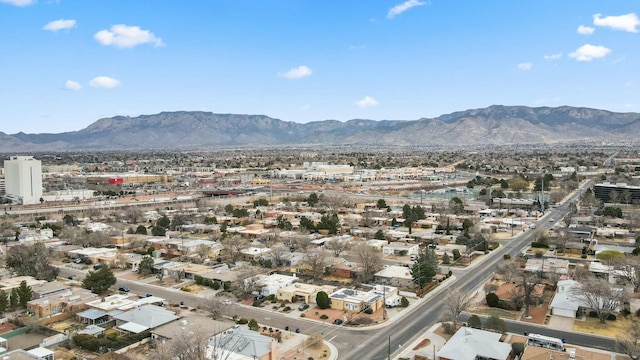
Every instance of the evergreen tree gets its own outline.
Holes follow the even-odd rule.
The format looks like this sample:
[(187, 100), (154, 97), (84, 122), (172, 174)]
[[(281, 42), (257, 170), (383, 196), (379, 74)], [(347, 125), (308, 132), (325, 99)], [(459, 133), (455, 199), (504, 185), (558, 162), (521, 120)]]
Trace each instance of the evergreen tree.
[(425, 248), (425, 250), (419, 254), (418, 259), (414, 263), (410, 270), (414, 283), (416, 284), (421, 288), (422, 288), (432, 281), (433, 277), (437, 274), (438, 270), (438, 262), (437, 257), (433, 249)]
[(320, 291), (316, 296), (316, 302), (319, 308), (322, 309), (328, 309), (331, 305), (330, 299), (327, 293), (323, 291)]
[(9, 305), (10, 309), (14, 310), (17, 309), (19, 301), (19, 295), (16, 287), (11, 290)]
[(33, 293), (33, 292), (30, 286), (27, 286), (26, 280), (22, 280), (24, 281), (21, 281), (18, 288), (17, 287), (17, 292), (19, 299), (19, 304), (21, 308), (26, 308), (27, 306), (27, 302), (28, 302), (32, 299)]
[(0, 289), (0, 313), (4, 313), (7, 309), (9, 305), (8, 299), (8, 295), (6, 292), (6, 291)]
[(82, 286), (86, 289), (88, 289), (97, 294), (101, 294), (112, 286), (116, 283), (116, 277), (108, 266), (104, 266), (97, 271), (90, 271), (82, 282)]

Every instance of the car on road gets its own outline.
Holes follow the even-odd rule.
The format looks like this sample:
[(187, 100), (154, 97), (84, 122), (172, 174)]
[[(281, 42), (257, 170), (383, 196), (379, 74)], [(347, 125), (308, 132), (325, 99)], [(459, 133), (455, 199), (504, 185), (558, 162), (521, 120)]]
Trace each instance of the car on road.
[(555, 219), (551, 218), (550, 217), (549, 222), (554, 222), (554, 220)]
[(224, 300), (222, 300), (222, 304), (225, 305), (231, 305), (232, 303), (230, 300), (226, 299)]
[(124, 292), (128, 292), (130, 291), (128, 287), (124, 286), (120, 287), (119, 286), (119, 291)]
[(299, 306), (298, 309), (298, 310), (303, 311), (308, 309), (309, 307), (309, 305), (307, 304), (303, 304)]

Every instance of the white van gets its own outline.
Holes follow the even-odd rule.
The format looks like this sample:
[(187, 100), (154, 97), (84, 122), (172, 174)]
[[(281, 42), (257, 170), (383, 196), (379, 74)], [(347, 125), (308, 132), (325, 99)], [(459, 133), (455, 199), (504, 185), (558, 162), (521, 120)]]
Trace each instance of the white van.
[(415, 261), (418, 260), (418, 255), (411, 255), (410, 258), (411, 261)]

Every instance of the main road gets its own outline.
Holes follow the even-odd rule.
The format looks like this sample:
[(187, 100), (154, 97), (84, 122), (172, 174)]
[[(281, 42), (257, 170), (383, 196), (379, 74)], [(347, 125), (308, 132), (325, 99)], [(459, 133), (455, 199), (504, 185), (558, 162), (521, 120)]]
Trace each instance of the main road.
[[(447, 289), (437, 289), (425, 299), (419, 301), (419, 305), (411, 307), (402, 312), (402, 318), (388, 323), (366, 328), (353, 328), (321, 323), (293, 317), (269, 310), (239, 305), (229, 305), (227, 312), (249, 318), (254, 318), (261, 324), (282, 328), (298, 329), (305, 334), (323, 333), (325, 338), (333, 343), (338, 350), (340, 359), (355, 359), (382, 360), (395, 353), (441, 319), (444, 308), (444, 302), (449, 288), (459, 289), (463, 292), (470, 292), (478, 288), (494, 271), (497, 265), (502, 261), (505, 254), (515, 257), (521, 254), (536, 236), (535, 232), (529, 230), (520, 233), (511, 239), (502, 241), (502, 246), (490, 253), (486, 257), (466, 271), (457, 271), (458, 277), (450, 281)], [(175, 303), (184, 301), (186, 305), (194, 307), (206, 307), (207, 300), (175, 289), (169, 289), (122, 279), (118, 279), (117, 286), (127, 286), (134, 292), (140, 294), (151, 293)], [(613, 340), (589, 335), (580, 335), (563, 332), (537, 328), (530, 325), (509, 322), (508, 327), (515, 332), (536, 331), (567, 339), (573, 344), (612, 349)], [(582, 192), (592, 182), (587, 182), (556, 208), (552, 208), (538, 221), (539, 227), (547, 228), (553, 225), (567, 214), (571, 203), (575, 203)], [(61, 267), (61, 276), (82, 275), (78, 270)]]

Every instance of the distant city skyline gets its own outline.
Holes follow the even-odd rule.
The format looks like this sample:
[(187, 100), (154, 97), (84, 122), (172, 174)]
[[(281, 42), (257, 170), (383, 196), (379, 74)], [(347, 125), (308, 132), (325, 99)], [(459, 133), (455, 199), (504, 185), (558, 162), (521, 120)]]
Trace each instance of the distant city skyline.
[(101, 118), (119, 115), (134, 116), (170, 111), (208, 111), (216, 113), (258, 114), (293, 122), (358, 119), (389, 120), (412, 120), (492, 105), (559, 106), (582, 106), (620, 112), (640, 112), (640, 99), (637, 88), (640, 78), (640, 33), (640, 4), (636, 1), (605, 2), (592, 0), (458, 1), (435, 0), (331, 1), (303, 0), (286, 1), (232, 0), (185, 2), (153, 0), (128, 1), (30, 0), (0, 0), (0, 96), (3, 100), (1, 133), (54, 133), (79, 130)]

